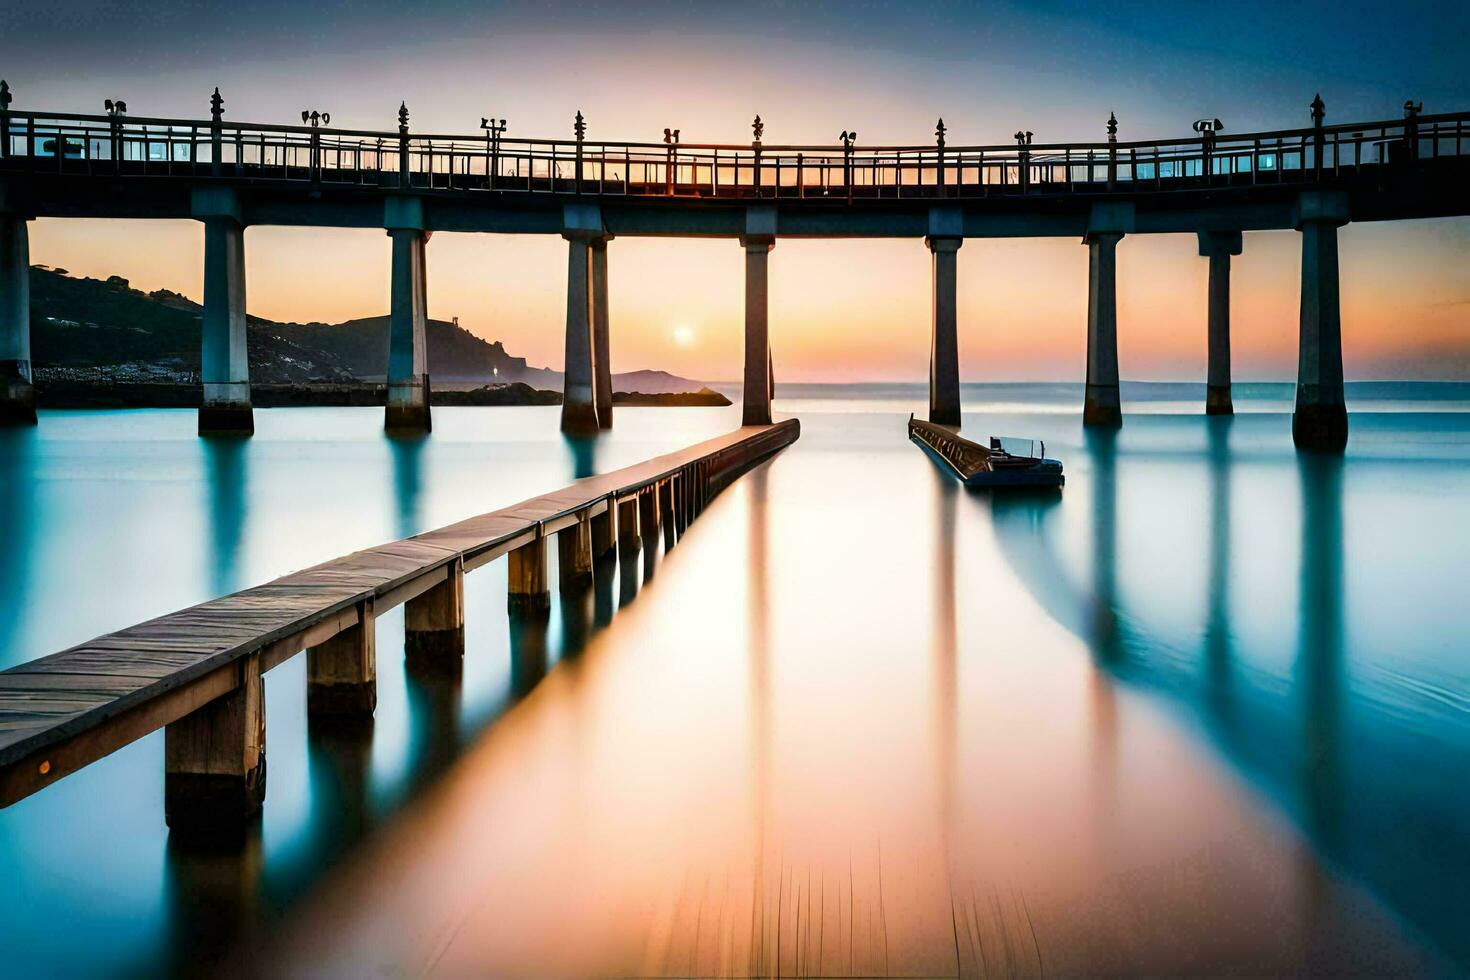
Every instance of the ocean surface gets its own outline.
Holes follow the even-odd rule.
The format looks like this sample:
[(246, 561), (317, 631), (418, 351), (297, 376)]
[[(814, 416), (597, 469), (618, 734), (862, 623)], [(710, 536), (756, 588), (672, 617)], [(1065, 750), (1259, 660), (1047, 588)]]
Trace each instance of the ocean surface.
[[(1080, 385), (964, 385), (964, 434), (1039, 437), (1067, 469), (1060, 494), (966, 493), (904, 437), (907, 414), (926, 410), (923, 385), (779, 386), (776, 415), (802, 419), (802, 439), (722, 494), (673, 549), (598, 587), (590, 638), (561, 600), (541, 631), (507, 620), (503, 561), (467, 577), (467, 653), (460, 678), (416, 678), (403, 671), (401, 607), (377, 621), (379, 706), (371, 730), (343, 733), (307, 727), (304, 656), (266, 675), (270, 784), (260, 827), (241, 847), (201, 851), (170, 840), (163, 821), (162, 733), (156, 733), (0, 813), (0, 974), (147, 974), (231, 966), (249, 972), (507, 974), (924, 973), (1470, 971), (1470, 518), (1470, 384), (1350, 384), (1351, 438), (1344, 456), (1297, 454), (1290, 441), (1291, 385), (1236, 385), (1236, 418), (1204, 418), (1202, 385), (1124, 385), (1125, 425), (1116, 435), (1082, 431)], [(259, 409), (251, 440), (198, 440), (192, 411), (44, 412), (36, 429), (0, 431), (0, 668), (16, 665), (106, 632), (360, 548), (437, 527), (736, 427), (733, 408), (619, 408), (614, 431), (588, 444), (561, 438), (555, 408), (436, 408), (431, 437), (386, 439), (379, 409)]]

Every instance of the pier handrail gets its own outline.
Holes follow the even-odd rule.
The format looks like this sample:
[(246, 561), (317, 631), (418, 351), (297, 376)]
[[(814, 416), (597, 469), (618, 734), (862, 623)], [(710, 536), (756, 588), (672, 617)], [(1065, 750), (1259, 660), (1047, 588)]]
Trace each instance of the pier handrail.
[(252, 656), (260, 673), (365, 622), (387, 608), (411, 600), (445, 581), (452, 564), (467, 571), (609, 511), (616, 504), (655, 490), (673, 496), (675, 486), (697, 508), (750, 466), (792, 443), (800, 432), (795, 419), (768, 426), (750, 426), (614, 472), (582, 479), (560, 490), (431, 531), (361, 551), (104, 636), (0, 672), (0, 807), (9, 805), (141, 737), (190, 715), (243, 684), (241, 663)]
[(199, 119), (51, 112), (9, 108), (0, 111), (0, 171), (289, 181), (413, 190), (652, 197), (818, 197), (830, 201), (834, 187), (847, 202), (902, 196), (970, 197), (1014, 194), (1143, 193), (1209, 183), (1318, 182), (1366, 168), (1443, 157), (1470, 157), (1470, 111), (1232, 134), (1213, 132), (1177, 138), (1024, 144), (917, 144), (860, 146), (747, 143), (665, 143), (587, 139), (516, 139), (486, 136)]

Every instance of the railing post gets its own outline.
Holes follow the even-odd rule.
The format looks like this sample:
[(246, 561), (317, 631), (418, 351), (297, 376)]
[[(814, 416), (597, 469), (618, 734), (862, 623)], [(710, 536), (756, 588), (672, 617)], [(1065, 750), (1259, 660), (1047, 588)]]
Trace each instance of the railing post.
[(936, 145), (937, 180), (940, 198), (945, 196), (946, 179), (944, 157), (946, 128), (941, 117), (938, 121), (935, 131)]
[[(1116, 189), (1117, 163), (1117, 135), (1118, 123), (1115, 113), (1110, 112), (1110, 117), (1107, 124), (1108, 142), (1108, 162), (1107, 189), (1110, 193)], [(1091, 180), (1091, 173), (1089, 173), (1089, 183)]]
[[(753, 153), (753, 187), (755, 196), (760, 197), (762, 157), (762, 141), (764, 125), (758, 113), (753, 120), (752, 127), (754, 138), (752, 145)], [(736, 184), (738, 188), (738, 167)]]
[(1312, 115), (1314, 130), (1313, 138), (1314, 152), (1314, 180), (1320, 182), (1322, 174), (1323, 164), (1322, 154), (1325, 142), (1323, 130), (1323, 124), (1325, 116), (1325, 106), (1318, 92), (1310, 106)]
[(579, 196), (582, 194), (584, 141), (586, 125), (583, 115), (579, 110), (575, 116), (574, 129), (576, 140), (574, 184), (574, 193)]
[(399, 187), (406, 190), (411, 186), (410, 181), (411, 174), (409, 156), (409, 112), (406, 107), (406, 102), (401, 102), (400, 108), (398, 112), (399, 152)]

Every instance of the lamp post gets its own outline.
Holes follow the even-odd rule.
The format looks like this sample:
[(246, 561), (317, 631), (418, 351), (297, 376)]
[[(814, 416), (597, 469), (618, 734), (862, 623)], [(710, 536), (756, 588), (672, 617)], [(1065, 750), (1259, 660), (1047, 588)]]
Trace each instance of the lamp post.
[(855, 131), (844, 130), (840, 135), (843, 146), (844, 161), (843, 166), (845, 191), (848, 201), (852, 201), (852, 161), (853, 145), (858, 137)]
[(944, 157), (946, 127), (941, 116), (938, 120), (934, 133), (936, 140), (937, 177), (941, 195), (946, 182), (945, 174)]
[[(122, 100), (104, 99), (104, 108), (109, 118), (110, 149), (115, 168), (120, 171), (122, 144), (122, 118), (127, 112), (126, 102)], [(57, 144), (58, 150), (64, 157), (63, 141), (58, 137)]]
[(311, 179), (315, 180), (319, 179), (320, 158), (320, 148), (318, 127), (323, 124), (330, 125), (330, 113), (313, 110), (302, 110), (301, 115), (303, 124), (309, 124), (311, 128), (309, 164)]
[(1408, 160), (1415, 160), (1418, 156), (1417, 116), (1422, 112), (1423, 103), (1409, 99), (1404, 102), (1405, 124), (1405, 138)]
[(1018, 177), (1022, 194), (1027, 192), (1029, 185), (1029, 168), (1030, 152), (1027, 148), (1032, 142), (1033, 135), (1032, 131), (1023, 131), (1019, 130), (1013, 135), (1019, 147), (1018, 163), (1019, 169)]
[(1208, 180), (1211, 169), (1213, 153), (1217, 134), (1223, 130), (1223, 122), (1218, 118), (1206, 118), (1195, 121), (1192, 126), (1193, 130), (1201, 136), (1202, 175)]
[(579, 109), (575, 115), (573, 128), (576, 139), (575, 177), (575, 193), (580, 195), (582, 191), (584, 142), (586, 129), (586, 120)]
[(482, 117), (480, 127), (486, 131), (488, 159), (487, 182), (488, 189), (494, 190), (495, 179), (498, 169), (498, 159), (500, 138), (506, 128), (507, 123), (504, 118), (497, 120), (492, 117)]
[[(753, 137), (752, 147), (754, 155), (753, 174), (754, 189), (756, 196), (760, 196), (761, 174), (762, 142), (764, 130), (764, 124), (759, 114), (754, 117), (752, 125)], [(738, 183), (738, 170), (737, 172), (737, 185)]]
[[(1108, 151), (1109, 157), (1107, 177), (1107, 189), (1111, 191), (1115, 190), (1117, 169), (1117, 140), (1118, 122), (1115, 112), (1111, 112), (1106, 125), (1108, 137)], [(1093, 176), (1089, 174), (1089, 182)]]
[(1310, 106), (1314, 129), (1314, 167), (1315, 177), (1320, 180), (1323, 167), (1323, 151), (1325, 140), (1323, 125), (1325, 117), (1325, 104), (1318, 92)]
[(217, 177), (221, 175), (222, 161), (222, 120), (223, 100), (218, 87), (216, 86), (210, 99), (211, 113), (210, 133), (211, 147), (211, 175)]
[(663, 140), (668, 148), (666, 152), (666, 194), (670, 196), (674, 195), (675, 177), (677, 164), (676, 155), (676, 147), (680, 140), (680, 130), (665, 127), (663, 131)]
[(406, 107), (406, 101), (402, 101), (398, 112), (399, 154), (399, 189), (407, 190), (410, 186), (409, 131), (409, 112)]

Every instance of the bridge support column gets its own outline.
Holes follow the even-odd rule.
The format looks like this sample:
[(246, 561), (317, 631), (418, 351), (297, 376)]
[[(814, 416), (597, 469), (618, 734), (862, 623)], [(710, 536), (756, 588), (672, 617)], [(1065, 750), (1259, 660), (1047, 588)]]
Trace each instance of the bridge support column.
[(1337, 228), (1348, 221), (1348, 206), (1345, 194), (1329, 192), (1306, 192), (1299, 198), (1297, 226), (1302, 235), (1302, 276), (1300, 309), (1299, 368), (1292, 436), (1298, 448), (1340, 452), (1347, 445), (1348, 423), (1343, 380), (1337, 241)]
[(562, 530), (557, 535), (559, 571), (559, 583), (564, 590), (583, 588), (591, 582), (593, 570), (592, 519), (584, 513), (576, 524)]
[(591, 242), (592, 316), (595, 403), (600, 429), (611, 429), (613, 422), (613, 388), (610, 366), (610, 347), (608, 293), (607, 244), (612, 236), (604, 236)]
[(1199, 254), (1209, 258), (1208, 301), (1208, 353), (1206, 415), (1233, 415), (1230, 354), (1230, 279), (1231, 257), (1242, 253), (1242, 234), (1237, 231), (1200, 231), (1198, 235)]
[(191, 836), (238, 836), (259, 809), (265, 796), (266, 780), (264, 691), (258, 653), (237, 660), (237, 687), (233, 690), (165, 727), (165, 821), (171, 830)]
[(769, 425), (772, 421), (771, 405), (772, 371), (768, 326), (768, 256), (774, 245), (774, 234), (742, 235), (741, 242), (745, 252), (745, 350), (743, 384), (742, 425)]
[(30, 349), (29, 251), (26, 218), (0, 214), (0, 425), (32, 425), (36, 423), (35, 399)]
[(599, 430), (599, 421), (594, 392), (595, 374), (590, 283), (591, 243), (596, 238), (590, 232), (564, 231), (569, 250), (563, 402), (561, 416), (561, 432), (575, 435), (592, 435)]
[(389, 354), (385, 427), (389, 432), (418, 433), (431, 431), (430, 384), (427, 362), (427, 344), (426, 233), (418, 228), (389, 228), (388, 233), (392, 241), (392, 260), (389, 335)]
[(957, 329), (957, 252), (964, 242), (961, 237), (926, 237), (926, 244), (931, 251), (932, 281), (932, 312), (929, 420), (937, 424), (956, 426), (961, 424)]
[(464, 653), (464, 575), (462, 559), (456, 558), (448, 566), (446, 580), (407, 602), (405, 606), (405, 653), (407, 662), (427, 667), (445, 664), (458, 664)]
[(358, 604), (359, 622), (321, 644), (307, 650), (307, 701), (309, 717), (360, 718), (371, 716), (376, 706), (375, 618), (373, 599), (368, 599)]
[(547, 571), (547, 555), (546, 538), (539, 534), (534, 540), (510, 552), (508, 556), (508, 611), (512, 616), (548, 613), (550, 608), (549, 581)]
[(1116, 248), (1123, 235), (1117, 232), (1090, 232), (1084, 241), (1089, 246), (1089, 287), (1087, 372), (1083, 420), (1083, 425), (1117, 427), (1122, 425), (1117, 345), (1116, 306)]
[(639, 516), (638, 527), (649, 549), (654, 550), (660, 529), (659, 501), (656, 485), (650, 485), (639, 492), (638, 497)]
[(218, 214), (205, 217), (205, 248), (203, 330), (201, 349), (201, 379), (203, 383), (203, 398), (198, 419), (199, 435), (252, 435), (254, 430), (251, 401), (247, 344), (245, 267), (244, 258), (244, 225), (233, 216)]

